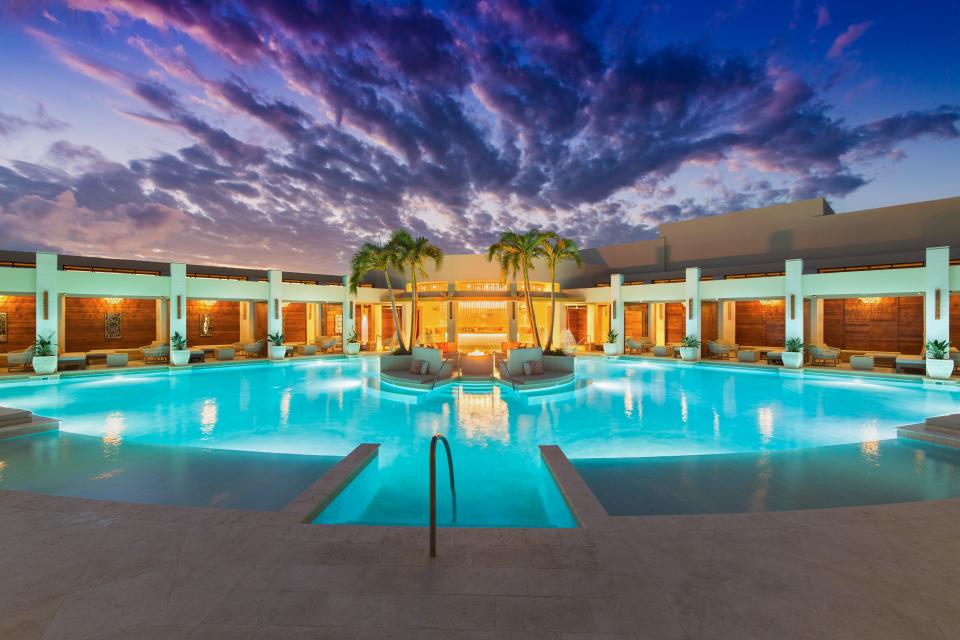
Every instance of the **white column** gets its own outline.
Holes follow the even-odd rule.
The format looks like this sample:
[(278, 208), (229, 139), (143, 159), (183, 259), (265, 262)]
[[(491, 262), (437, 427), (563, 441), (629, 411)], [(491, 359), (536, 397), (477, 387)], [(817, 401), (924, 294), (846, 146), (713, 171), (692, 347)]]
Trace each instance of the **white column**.
[(653, 303), (651, 306), (654, 317), (653, 321), (655, 333), (651, 337), (656, 345), (666, 345), (665, 303)]
[(167, 317), (168, 309), (164, 299), (159, 298), (155, 302), (156, 316), (155, 340), (164, 343), (168, 343), (168, 337), (166, 333), (169, 321)]
[(924, 272), (925, 277), (924, 306), (924, 329), (925, 333), (924, 342), (932, 340), (949, 340), (949, 299), (950, 295), (949, 276), (949, 247), (926, 248), (926, 256)]
[(278, 332), (282, 333), (283, 329), (282, 304), (283, 304), (282, 293), (282, 272), (278, 270), (269, 270), (267, 274), (269, 288), (267, 322), (268, 334), (272, 334)]
[(171, 339), (175, 332), (186, 338), (187, 333), (186, 326), (187, 310), (186, 312), (187, 293), (186, 264), (180, 263), (170, 263), (169, 326), (169, 335)]
[(515, 301), (508, 301), (507, 305), (508, 309), (508, 342), (516, 342), (519, 340), (518, 319), (518, 314), (520, 313), (519, 302)]
[(354, 329), (354, 315), (353, 300), (350, 292), (349, 281), (349, 276), (343, 276), (343, 315), (341, 339), (343, 345), (346, 345), (347, 339), (352, 333)]
[(254, 307), (252, 302), (246, 301), (239, 302), (240, 343), (247, 343), (255, 341), (254, 314)]
[(823, 344), (823, 299), (816, 296), (810, 297), (810, 335), (805, 339), (809, 344), (818, 345)]
[(805, 339), (804, 332), (804, 310), (802, 284), (803, 263), (801, 259), (785, 260), (785, 289), (784, 293), (785, 307), (785, 339), (796, 338)]
[[(617, 332), (617, 353), (624, 353), (625, 336), (624, 307), (622, 288), (624, 280), (623, 274), (611, 274), (611, 330)], [(601, 339), (605, 342), (606, 338), (604, 335)]]
[(720, 339), (726, 342), (732, 343), (736, 343), (736, 301), (728, 300), (718, 301), (718, 310), (719, 326), (718, 335)]
[(701, 336), (701, 310), (700, 287), (701, 269), (698, 267), (691, 267), (686, 269), (685, 278), (685, 336), (695, 336), (698, 340)]
[(597, 305), (593, 304), (588, 304), (586, 307), (586, 325), (587, 339), (584, 344), (586, 344), (585, 350), (589, 351), (594, 343), (597, 343), (603, 341), (601, 337), (597, 335), (596, 317), (597, 313)]
[(312, 344), (317, 340), (316, 329), (316, 318), (318, 314), (317, 303), (305, 303), (306, 323), (306, 344)]
[(35, 312), (36, 336), (50, 337), (54, 354), (61, 352), (59, 329), (59, 312), (58, 257), (56, 253), (42, 252), (36, 253), (35, 270)]

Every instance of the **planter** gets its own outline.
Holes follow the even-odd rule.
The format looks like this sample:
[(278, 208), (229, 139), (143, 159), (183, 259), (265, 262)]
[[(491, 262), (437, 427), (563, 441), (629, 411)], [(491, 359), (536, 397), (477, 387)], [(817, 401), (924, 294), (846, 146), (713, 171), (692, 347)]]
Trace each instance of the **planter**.
[(603, 343), (603, 348), (605, 355), (610, 356), (614, 356), (619, 354), (619, 345), (616, 343), (605, 342), (607, 343)]
[(925, 360), (927, 377), (935, 379), (948, 379), (952, 374), (955, 363), (952, 359), (931, 359), (929, 358)]
[(32, 366), (35, 372), (39, 375), (49, 375), (56, 372), (58, 364), (58, 356), (54, 355), (48, 356), (34, 356), (32, 359)]
[(700, 355), (700, 347), (680, 347), (679, 350), (682, 360), (690, 362), (698, 360)]
[(287, 347), (284, 345), (269, 345), (269, 358), (272, 360), (281, 360), (285, 358), (287, 351)]
[(348, 355), (358, 355), (360, 351), (360, 343), (346, 343), (344, 346), (344, 353)]
[(785, 352), (787, 351), (781, 353), (781, 357), (784, 367), (790, 369), (798, 369), (802, 367), (804, 356), (803, 352)]
[(170, 362), (175, 366), (183, 366), (189, 363), (190, 353), (189, 349), (184, 349), (180, 350), (170, 350)]

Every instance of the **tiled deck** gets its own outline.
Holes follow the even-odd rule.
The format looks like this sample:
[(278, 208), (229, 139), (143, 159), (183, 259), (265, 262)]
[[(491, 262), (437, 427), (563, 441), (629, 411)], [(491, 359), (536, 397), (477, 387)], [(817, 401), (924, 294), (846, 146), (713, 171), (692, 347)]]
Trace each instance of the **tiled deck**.
[(409, 528), (312, 526), (298, 523), (299, 514), (147, 506), (2, 491), (0, 505), (0, 638), (125, 638), (148, 639), (215, 638), (428, 638), (539, 639), (812, 638), (960, 638), (960, 500), (830, 510), (718, 516), (592, 518), (588, 530), (440, 530), (438, 559), (428, 560), (425, 529)]

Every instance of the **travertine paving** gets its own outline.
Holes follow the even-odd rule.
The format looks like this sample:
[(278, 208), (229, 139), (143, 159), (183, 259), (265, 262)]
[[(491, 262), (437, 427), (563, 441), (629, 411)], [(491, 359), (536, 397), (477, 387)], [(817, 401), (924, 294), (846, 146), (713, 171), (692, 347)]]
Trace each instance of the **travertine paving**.
[(296, 513), (181, 508), (103, 502), (2, 491), (0, 509), (0, 638), (106, 638), (167, 639), (200, 638), (308, 638), (641, 639), (960, 638), (960, 500), (815, 511), (740, 515), (591, 519), (589, 530), (441, 530), (438, 559), (428, 560), (426, 530), (410, 528), (312, 526), (298, 523)]

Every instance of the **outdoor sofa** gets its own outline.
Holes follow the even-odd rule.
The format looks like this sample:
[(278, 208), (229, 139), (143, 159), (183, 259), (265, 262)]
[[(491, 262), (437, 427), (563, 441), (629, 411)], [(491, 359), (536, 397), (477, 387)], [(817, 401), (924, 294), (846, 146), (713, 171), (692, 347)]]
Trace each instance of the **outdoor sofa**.
[[(452, 361), (444, 358), (442, 352), (438, 349), (426, 347), (413, 347), (411, 355), (387, 355), (381, 356), (380, 364), (382, 380), (396, 385), (415, 388), (432, 388), (435, 384), (445, 382), (453, 377), (454, 369)], [(427, 369), (421, 373), (412, 373), (411, 368), (414, 361), (427, 362)]]
[[(509, 350), (506, 360), (498, 358), (497, 363), (501, 379), (509, 383), (515, 388), (523, 388), (528, 389), (565, 384), (574, 380), (574, 358), (567, 356), (544, 356), (541, 347), (531, 347), (529, 348), (518, 348)], [(543, 373), (536, 373), (523, 366), (528, 362), (538, 362)]]

